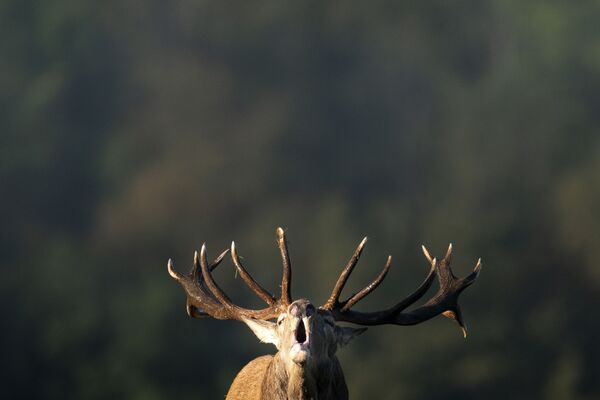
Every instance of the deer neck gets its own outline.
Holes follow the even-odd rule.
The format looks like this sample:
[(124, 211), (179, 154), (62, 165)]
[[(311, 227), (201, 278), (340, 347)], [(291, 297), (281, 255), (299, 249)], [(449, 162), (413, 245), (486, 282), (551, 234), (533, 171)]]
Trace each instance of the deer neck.
[(287, 361), (282, 358), (279, 353), (274, 357), (270, 373), (268, 375), (266, 385), (271, 393), (279, 393), (273, 399), (316, 400), (343, 399), (347, 399), (347, 390), (340, 364), (336, 357), (316, 363), (308, 362), (302, 365)]

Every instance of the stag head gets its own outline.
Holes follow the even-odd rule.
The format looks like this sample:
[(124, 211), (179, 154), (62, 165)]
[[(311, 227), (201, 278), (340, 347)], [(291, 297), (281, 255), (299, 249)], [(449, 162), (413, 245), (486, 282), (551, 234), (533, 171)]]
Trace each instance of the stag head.
[(286, 363), (307, 364), (316, 364), (333, 356), (339, 347), (344, 346), (354, 337), (365, 331), (366, 328), (341, 327), (337, 325), (330, 312), (318, 309), (306, 299), (299, 299), (289, 305), (287, 310), (279, 315), (277, 322), (264, 321), (247, 318), (242, 319), (262, 342), (275, 344), (281, 357)]

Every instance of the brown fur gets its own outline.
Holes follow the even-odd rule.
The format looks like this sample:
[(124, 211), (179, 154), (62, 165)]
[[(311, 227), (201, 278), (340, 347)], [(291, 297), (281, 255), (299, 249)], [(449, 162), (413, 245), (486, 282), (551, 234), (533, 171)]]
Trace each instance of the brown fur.
[(343, 373), (340, 364), (335, 356), (327, 362), (323, 362), (318, 365), (296, 365), (288, 372), (283, 359), (276, 354), (275, 356), (269, 355), (258, 357), (245, 366), (237, 375), (228, 392), (226, 399), (231, 400), (348, 400), (348, 393)]
[(255, 359), (249, 363), (239, 372), (231, 385), (226, 398), (227, 400), (250, 399), (261, 399), (262, 386), (266, 372), (272, 362), (273, 356), (271, 355), (265, 355)]

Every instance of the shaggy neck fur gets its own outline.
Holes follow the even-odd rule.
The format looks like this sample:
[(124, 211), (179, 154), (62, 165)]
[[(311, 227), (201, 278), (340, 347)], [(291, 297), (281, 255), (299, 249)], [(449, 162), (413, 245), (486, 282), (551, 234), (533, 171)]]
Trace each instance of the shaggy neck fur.
[(316, 364), (309, 362), (303, 365), (283, 361), (281, 354), (276, 354), (268, 368), (262, 387), (263, 399), (267, 400), (329, 400), (348, 399), (348, 394), (343, 374), (339, 362), (335, 356), (325, 361)]

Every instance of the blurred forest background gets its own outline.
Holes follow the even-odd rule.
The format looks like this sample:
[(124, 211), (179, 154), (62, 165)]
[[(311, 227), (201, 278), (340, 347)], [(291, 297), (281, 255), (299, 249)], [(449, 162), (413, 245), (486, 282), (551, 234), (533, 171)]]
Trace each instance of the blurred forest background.
[[(484, 267), (478, 282), (461, 296), (470, 335), (465, 341), (456, 325), (441, 316), (416, 327), (375, 326), (339, 353), (353, 399), (596, 399), (600, 397), (600, 321), (595, 314), (600, 304), (600, 18), (599, 1), (410, 1), (326, 2), (3, 0), (0, 4), (0, 303), (2, 310), (0, 381), (1, 398), (144, 399), (220, 399), (239, 369), (253, 357), (274, 351), (238, 322), (189, 319), (185, 312), (183, 291), (167, 274), (166, 261), (171, 256), (180, 272), (191, 266), (193, 252), (206, 240), (211, 258), (235, 240), (249, 270), (266, 286), (276, 291), (281, 269), (275, 241), (275, 226), (287, 228), (294, 271), (293, 294), (321, 304), (357, 243), (367, 234), (371, 240), (345, 294), (367, 283), (380, 270), (388, 254), (395, 256), (391, 273), (378, 291), (357, 308), (367, 310), (391, 304), (418, 286), (428, 266), (419, 249), (421, 242), (441, 256), (451, 240), (455, 248), (454, 270), (463, 276), (483, 257)], [(252, 307), (259, 304), (227, 262), (215, 276), (236, 301)]]

